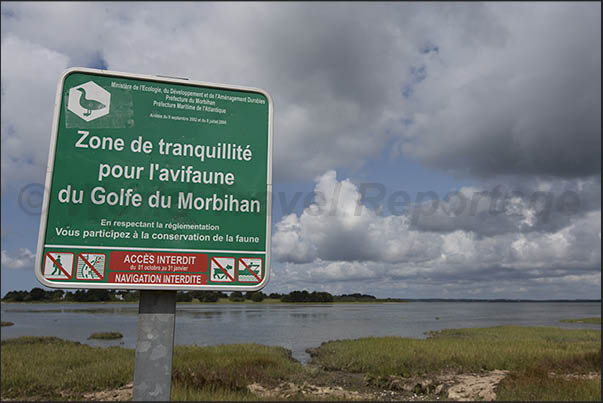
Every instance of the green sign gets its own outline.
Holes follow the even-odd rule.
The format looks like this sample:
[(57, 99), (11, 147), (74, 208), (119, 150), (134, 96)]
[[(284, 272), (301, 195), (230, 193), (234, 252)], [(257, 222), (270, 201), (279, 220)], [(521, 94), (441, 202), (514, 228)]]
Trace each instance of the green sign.
[(186, 80), (76, 68), (66, 71), (59, 81), (37, 253), (36, 276), (43, 285), (59, 288), (186, 289), (195, 290), (257, 290), (265, 285), (270, 275), (272, 103), (268, 94), (258, 89), (194, 82)]

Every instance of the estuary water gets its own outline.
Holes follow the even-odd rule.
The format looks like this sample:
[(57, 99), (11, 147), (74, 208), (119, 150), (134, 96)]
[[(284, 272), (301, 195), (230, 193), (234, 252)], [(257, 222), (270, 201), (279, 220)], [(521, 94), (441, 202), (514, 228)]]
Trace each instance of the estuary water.
[[(561, 319), (601, 316), (601, 304), (589, 302), (411, 302), (407, 303), (331, 304), (177, 304), (175, 343), (179, 345), (209, 345), (243, 343), (253, 343), (282, 346), (292, 351), (293, 357), (306, 363), (310, 356), (304, 351), (330, 340), (359, 338), (373, 336), (395, 336), (425, 338), (425, 332), (449, 328), (484, 327), (503, 325), (553, 326), (568, 328), (587, 328), (600, 329), (600, 325), (561, 323)], [(138, 304), (113, 303), (75, 304), (1, 304), (1, 320), (13, 322), (13, 326), (1, 328), (1, 340), (21, 336), (53, 336), (99, 346), (119, 345), (135, 349), (136, 340)], [(124, 335), (123, 339), (109, 341), (87, 340), (91, 333), (101, 331), (118, 331)]]

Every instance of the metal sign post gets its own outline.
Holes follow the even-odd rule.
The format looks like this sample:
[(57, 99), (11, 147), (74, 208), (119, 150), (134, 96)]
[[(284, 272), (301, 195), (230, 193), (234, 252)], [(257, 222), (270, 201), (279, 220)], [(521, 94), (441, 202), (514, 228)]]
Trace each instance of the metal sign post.
[(44, 286), (56, 288), (140, 289), (141, 293), (136, 359), (134, 400), (169, 400), (176, 290), (255, 291), (264, 287), (269, 280), (270, 262), (272, 165), (272, 101), (267, 93), (259, 89), (170, 78), (73, 67), (60, 77), (57, 92), (35, 268), (36, 277)]
[(172, 364), (174, 341), (176, 296), (177, 291), (141, 291), (140, 295), (135, 364), (133, 395), (133, 401), (170, 401)]

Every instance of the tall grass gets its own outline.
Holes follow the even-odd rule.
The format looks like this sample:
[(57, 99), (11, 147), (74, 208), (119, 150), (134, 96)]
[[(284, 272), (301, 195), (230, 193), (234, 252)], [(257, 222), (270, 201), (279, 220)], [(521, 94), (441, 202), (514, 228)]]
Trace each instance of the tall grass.
[[(1, 372), (1, 382), (2, 398), (14, 398), (28, 400), (81, 399), (85, 393), (118, 388), (133, 381), (134, 350), (117, 347), (95, 347), (51, 337), (22, 337), (2, 341)], [(246, 390), (247, 384), (260, 381), (263, 385), (276, 384), (306, 372), (301, 364), (291, 359), (289, 352), (281, 347), (273, 347), (254, 344), (241, 345), (224, 345), (208, 347), (175, 346), (172, 376), (172, 400), (261, 400)]]
[(247, 390), (247, 385), (256, 382), (260, 382), (265, 385), (274, 385), (283, 380), (289, 379), (304, 372), (304, 368), (297, 362), (292, 359), (289, 352), (281, 347), (267, 346), (255, 344), (223, 345), (206, 347), (184, 346), (177, 346), (174, 353), (173, 385), (175, 398), (181, 397), (187, 400), (202, 400), (203, 396), (213, 396), (211, 400), (231, 400), (235, 397), (247, 399), (256, 399)]
[[(263, 400), (247, 391), (247, 385), (257, 382), (266, 387), (275, 386), (284, 381), (300, 384), (305, 381), (332, 386), (335, 373), (325, 373), (324, 369), (380, 376), (395, 375), (433, 375), (443, 371), (460, 373), (484, 370), (505, 369), (512, 371), (496, 390), (502, 400), (584, 400), (601, 399), (600, 378), (592, 380), (559, 376), (565, 374), (582, 374), (601, 371), (601, 332), (597, 330), (501, 326), (482, 329), (452, 329), (434, 333), (424, 340), (395, 337), (371, 338), (329, 342), (319, 347), (312, 363), (319, 366), (305, 367), (291, 359), (289, 351), (282, 348), (255, 344), (202, 347), (192, 346), (176, 346), (173, 363), (172, 400)], [(117, 388), (133, 381), (134, 350), (117, 347), (95, 347), (50, 337), (22, 337), (2, 341), (1, 370), (2, 399), (52, 400), (82, 399), (86, 393)], [(285, 400), (309, 400), (313, 396), (292, 396)]]
[[(536, 363), (541, 363), (549, 368), (561, 370), (571, 365), (572, 371), (581, 372), (600, 371), (601, 363), (600, 351), (601, 343), (601, 334), (600, 330), (566, 329), (538, 327), (498, 326), (490, 328), (442, 330), (423, 340), (395, 337), (366, 338), (355, 340), (345, 340), (325, 343), (318, 348), (312, 362), (326, 369), (365, 373), (377, 376), (397, 375), (408, 376), (439, 372), (444, 370), (460, 373), (494, 369), (521, 370), (532, 366)], [(580, 359), (585, 353), (591, 360)]]
[(508, 401), (601, 401), (601, 378), (592, 379), (570, 378), (565, 378), (551, 375), (546, 368), (532, 368), (529, 370), (517, 371), (510, 374), (500, 382), (496, 389), (497, 400)]
[(75, 342), (66, 341), (53, 337), (19, 337), (21, 338), (4, 340), (1, 344), (1, 378), (2, 398), (16, 398), (32, 400), (63, 399), (68, 395), (77, 397), (86, 392), (118, 388), (132, 379), (134, 351), (116, 347), (100, 348), (92, 347)]

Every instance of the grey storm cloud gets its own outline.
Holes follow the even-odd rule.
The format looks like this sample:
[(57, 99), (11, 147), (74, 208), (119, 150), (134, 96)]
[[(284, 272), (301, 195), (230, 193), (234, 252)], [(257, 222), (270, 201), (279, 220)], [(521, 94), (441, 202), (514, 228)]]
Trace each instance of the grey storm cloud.
[[(359, 168), (393, 142), (397, 151), (442, 169), (480, 176), (504, 174), (579, 177), (600, 173), (600, 3), (463, 4), (399, 3), (278, 3), (177, 3), (177, 7), (160, 3), (2, 3), (3, 109), (10, 102), (17, 111), (25, 109), (14, 89), (24, 92), (40, 87), (39, 122), (50, 121), (57, 70), (70, 65), (101, 65), (113, 70), (165, 75), (261, 87), (272, 93), (275, 103), (275, 180), (308, 180), (330, 169), (345, 167)], [(45, 142), (32, 142), (33, 138), (46, 138), (48, 131), (27, 121), (21, 113), (10, 114), (3, 125), (3, 138), (13, 130), (29, 144), (42, 149)], [(19, 71), (27, 66), (39, 66), (41, 51), (55, 55), (43, 81), (3, 72)], [(32, 152), (31, 164), (44, 166), (45, 152)], [(19, 172), (18, 166), (6, 166), (6, 173)], [(30, 53), (21, 50), (28, 45), (37, 51)], [(86, 21), (86, 30), (80, 30), (81, 21)]]
[(478, 236), (491, 236), (508, 233), (547, 233), (556, 232), (592, 212), (600, 211), (601, 201), (601, 186), (600, 177), (580, 180), (570, 180), (564, 179), (546, 180), (538, 179), (510, 180), (506, 182), (488, 181), (481, 183), (480, 188), (463, 188), (458, 191), (452, 191), (433, 200), (409, 205), (404, 212), (412, 217), (411, 228), (422, 231), (449, 232), (458, 230), (475, 232)]
[[(522, 4), (516, 8), (506, 4), (496, 8), (496, 13), (505, 21), (503, 41), (498, 45), (477, 44), (465, 49), (453, 49), (444, 57), (442, 50), (453, 44), (439, 43), (439, 54), (424, 57), (421, 66), (424, 78), (414, 88), (408, 104), (413, 106), (407, 117), (411, 123), (400, 145), (402, 151), (436, 167), (480, 177), (503, 175), (569, 177), (600, 175), (601, 153), (601, 23), (600, 4), (579, 4), (557, 3), (534, 5)], [(519, 19), (509, 18), (521, 12)]]

